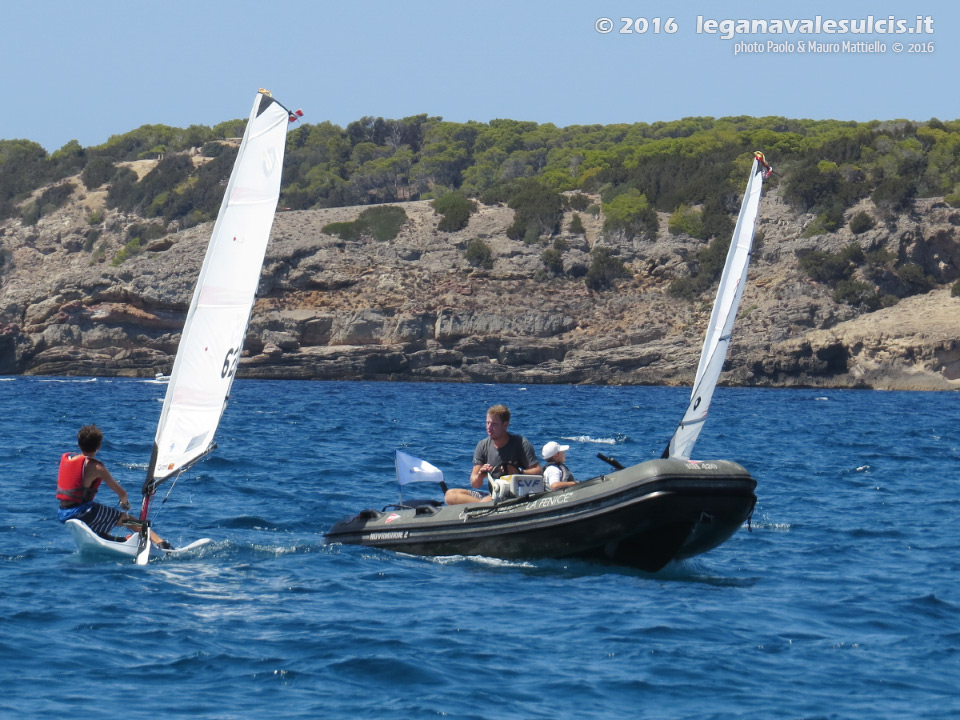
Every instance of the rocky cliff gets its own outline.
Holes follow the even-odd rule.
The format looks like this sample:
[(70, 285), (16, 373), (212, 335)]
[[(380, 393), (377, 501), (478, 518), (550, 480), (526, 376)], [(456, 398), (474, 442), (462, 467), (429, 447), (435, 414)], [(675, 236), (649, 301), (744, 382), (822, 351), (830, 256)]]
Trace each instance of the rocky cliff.
[[(540, 256), (545, 246), (510, 240), (505, 233), (514, 213), (504, 206), (480, 206), (464, 231), (438, 232), (438, 217), (427, 202), (402, 203), (408, 218), (395, 241), (347, 240), (322, 232), (328, 223), (353, 220), (363, 207), (277, 213), (241, 367), (240, 376), (265, 378), (388, 379), (530, 383), (686, 384), (692, 381), (713, 296), (690, 302), (667, 294), (669, 282), (686, 273), (702, 241), (668, 234), (665, 215), (656, 241), (603, 237), (600, 218), (581, 213), (586, 234), (562, 234), (564, 276), (547, 274)], [(814, 219), (792, 211), (773, 190), (762, 200), (758, 244), (722, 382), (746, 385), (933, 389), (960, 389), (960, 298), (952, 297), (948, 286), (960, 276), (960, 213), (935, 199), (917, 201), (914, 211), (855, 236), (849, 229), (805, 238), (802, 231)], [(123, 251), (131, 224), (146, 221), (104, 208), (105, 191), (86, 192), (76, 178), (73, 201), (26, 227), (17, 219), (0, 223), (0, 374), (147, 375), (169, 370), (211, 228), (209, 224), (169, 234)], [(835, 250), (853, 242), (917, 264), (941, 285), (885, 309), (865, 314), (834, 300), (830, 289), (812, 281), (797, 260), (812, 249)], [(601, 293), (588, 290), (582, 278), (592, 247), (609, 246), (632, 274)], [(492, 249), (493, 267), (479, 270), (467, 261), (464, 250), (472, 239), (481, 239)], [(867, 201), (851, 211), (874, 210)]]

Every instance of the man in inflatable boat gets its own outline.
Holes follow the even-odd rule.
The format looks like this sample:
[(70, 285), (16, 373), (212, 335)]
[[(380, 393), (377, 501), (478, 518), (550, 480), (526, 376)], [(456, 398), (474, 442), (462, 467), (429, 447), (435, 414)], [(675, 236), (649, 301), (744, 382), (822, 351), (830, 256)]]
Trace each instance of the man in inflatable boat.
[(495, 478), (506, 475), (523, 473), (537, 475), (541, 474), (542, 470), (531, 444), (522, 435), (509, 433), (507, 429), (510, 421), (510, 411), (506, 406), (500, 404), (489, 407), (486, 417), (486, 426), (487, 436), (477, 444), (474, 455), (474, 463), (470, 478), (470, 483), (473, 489), (453, 488), (446, 491), (444, 499), (447, 505), (489, 501), (491, 496), (479, 488), (483, 487), (488, 474)]

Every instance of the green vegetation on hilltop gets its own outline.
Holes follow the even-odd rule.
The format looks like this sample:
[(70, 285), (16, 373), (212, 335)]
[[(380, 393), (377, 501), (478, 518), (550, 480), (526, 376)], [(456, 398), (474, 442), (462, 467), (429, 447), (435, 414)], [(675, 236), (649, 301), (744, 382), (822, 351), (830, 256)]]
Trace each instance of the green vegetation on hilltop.
[[(214, 142), (241, 136), (245, 125), (244, 119), (222, 123), (212, 128), (197, 125), (182, 129), (161, 125), (146, 125), (123, 135), (113, 136), (103, 145), (84, 148), (74, 139), (50, 155), (41, 145), (28, 140), (0, 140), (0, 220), (24, 213), (23, 208), (18, 208), (36, 189), (78, 174), (87, 190), (118, 181), (117, 173), (127, 169), (128, 173), (118, 179), (136, 185), (136, 177), (129, 178), (132, 171), (117, 164), (144, 159), (157, 159), (165, 155), (173, 155)], [(154, 195), (169, 189), (158, 185), (155, 178), (143, 178), (144, 186), (135, 192), (139, 200), (154, 201)], [(233, 157), (223, 166), (212, 169), (217, 185), (228, 176)], [(197, 215), (191, 216), (192, 206), (180, 215), (172, 212), (170, 219), (187, 219), (184, 226), (202, 221)], [(200, 215), (204, 214), (205, 198), (198, 195), (184, 203), (202, 207)], [(184, 176), (198, 171), (191, 166)], [(124, 210), (145, 208), (124, 206)], [(222, 199), (223, 187), (218, 193)]]
[[(423, 114), (398, 120), (366, 117), (343, 128), (328, 122), (301, 125), (290, 132), (284, 171), (283, 205), (295, 209), (382, 203), (441, 195), (455, 189), (470, 197), (499, 197), (504, 201), (538, 187), (558, 192), (579, 190), (602, 193), (607, 204), (630, 192), (644, 196), (651, 209), (674, 214), (681, 206), (698, 208), (707, 237), (717, 234), (738, 195), (752, 149), (762, 149), (777, 168), (786, 199), (801, 210), (828, 214), (868, 196), (890, 212), (902, 211), (917, 197), (955, 194), (960, 183), (960, 121), (914, 124), (906, 121), (865, 123), (742, 117), (685, 119), (670, 122), (565, 127), (509, 120), (454, 123)], [(181, 183), (213, 163), (189, 166), (175, 155), (194, 148), (224, 161), (209, 169), (220, 184), (227, 176), (233, 159), (218, 142), (242, 134), (243, 120), (232, 120), (211, 128), (196, 125), (185, 129), (150, 124), (86, 149), (72, 141), (52, 155), (28, 140), (0, 140), (0, 199), (6, 215), (34, 189), (81, 172), (88, 189), (113, 181), (117, 163), (163, 156), (165, 178), (142, 178), (137, 198), (158, 214), (187, 217), (168, 196), (155, 203), (157, 195), (175, 190), (186, 195)], [(552, 228), (552, 218), (536, 219), (542, 233)], [(202, 193), (195, 198), (203, 214), (208, 206)]]
[[(504, 203), (516, 212), (509, 237), (538, 243), (559, 233), (564, 210), (598, 213), (584, 193), (600, 194), (606, 233), (642, 239), (657, 233), (657, 212), (670, 214), (669, 231), (703, 241), (689, 281), (673, 290), (687, 297), (708, 287), (733, 225), (753, 150), (762, 150), (778, 172), (768, 182), (781, 185), (782, 197), (797, 210), (814, 214), (806, 234), (832, 233), (846, 225), (858, 235), (911, 209), (916, 198), (943, 196), (948, 204), (960, 206), (960, 120), (917, 123), (902, 121), (864, 123), (772, 117), (697, 117), (668, 122), (559, 127), (515, 120), (456, 123), (423, 114), (395, 120), (365, 117), (342, 128), (329, 122), (301, 125), (289, 132), (280, 206), (299, 209), (390, 203), (414, 199), (434, 199), (445, 231), (463, 228), (476, 200)], [(60, 182), (78, 174), (86, 190), (108, 187), (108, 206), (160, 220), (170, 227), (187, 227), (214, 218), (237, 150), (229, 139), (242, 135), (244, 120), (230, 120), (212, 128), (147, 125), (87, 149), (72, 141), (52, 154), (28, 140), (0, 140), (0, 219), (17, 216), (32, 223), (61, 203), (76, 184)], [(898, 281), (886, 280), (898, 296), (924, 286), (906, 270), (894, 269)], [(602, 287), (620, 272), (607, 258), (599, 258), (590, 281)], [(868, 196), (879, 210), (873, 217), (861, 213), (849, 219), (849, 209)], [(143, 159), (160, 160), (141, 178), (126, 163)], [(556, 273), (558, 258), (548, 253), (545, 266)], [(869, 280), (863, 270), (838, 282)], [(34, 198), (36, 189), (48, 186), (59, 187)], [(574, 232), (583, 231), (578, 217)]]
[[(454, 123), (423, 114), (398, 120), (366, 117), (343, 128), (330, 123), (304, 124), (290, 131), (284, 171), (283, 205), (295, 209), (381, 203), (442, 195), (456, 189), (468, 197), (505, 196), (530, 191), (529, 180), (556, 192), (580, 190), (603, 193), (605, 204), (631, 190), (644, 196), (652, 209), (673, 214), (680, 206), (700, 208), (706, 231), (713, 236), (711, 215), (729, 214), (729, 204), (737, 198), (752, 149), (762, 149), (777, 168), (786, 199), (801, 210), (826, 214), (868, 196), (890, 211), (902, 211), (916, 197), (955, 194), (960, 183), (960, 121), (944, 122), (934, 119), (920, 126), (906, 121), (861, 123), (764, 117), (692, 118), (669, 122), (565, 127), (509, 120)], [(20, 203), (31, 190), (81, 172), (88, 188), (111, 181), (110, 165), (146, 158), (167, 158), (187, 150), (204, 148), (205, 155), (222, 154), (219, 142), (242, 134), (243, 120), (232, 120), (210, 128), (195, 125), (185, 129), (150, 124), (86, 149), (72, 141), (52, 155), (28, 140), (0, 140), (0, 200), (9, 216), (11, 202)], [(232, 157), (215, 169), (221, 182), (227, 176)], [(187, 175), (201, 172), (196, 166), (178, 171)], [(169, 190), (146, 188), (144, 194)]]

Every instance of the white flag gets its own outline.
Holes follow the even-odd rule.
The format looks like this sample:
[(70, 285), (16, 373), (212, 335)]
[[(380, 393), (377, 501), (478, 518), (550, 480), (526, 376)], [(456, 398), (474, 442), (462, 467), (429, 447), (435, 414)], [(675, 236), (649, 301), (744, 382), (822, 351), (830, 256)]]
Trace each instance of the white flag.
[(396, 454), (396, 466), (398, 482), (401, 486), (413, 482), (433, 482), (440, 483), (444, 480), (442, 471), (427, 461), (420, 459), (398, 450)]

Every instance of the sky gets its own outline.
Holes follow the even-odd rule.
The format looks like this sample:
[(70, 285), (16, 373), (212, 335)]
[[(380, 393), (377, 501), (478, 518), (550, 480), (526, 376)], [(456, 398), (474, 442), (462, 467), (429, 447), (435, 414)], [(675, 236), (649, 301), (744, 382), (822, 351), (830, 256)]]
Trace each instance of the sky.
[[(955, 85), (960, 66), (960, 4), (953, 0), (830, 0), (755, 1), (679, 0), (311, 0), (304, 2), (229, 0), (0, 0), (0, 64), (6, 108), (0, 119), (0, 139), (29, 139), (53, 152), (72, 140), (91, 147), (145, 124), (208, 125), (247, 116), (257, 89), (264, 86), (287, 107), (304, 109), (306, 123), (332, 122), (343, 127), (365, 116), (397, 119), (424, 113), (457, 122), (503, 118), (567, 125), (670, 121), (685, 117), (742, 115), (845, 120), (960, 120), (960, 96)], [(801, 21), (794, 31), (770, 32), (776, 20)], [(873, 17), (872, 34), (849, 32), (853, 23), (862, 28)], [(915, 32), (896, 32), (898, 19)], [(765, 20), (768, 32), (753, 27)]]

